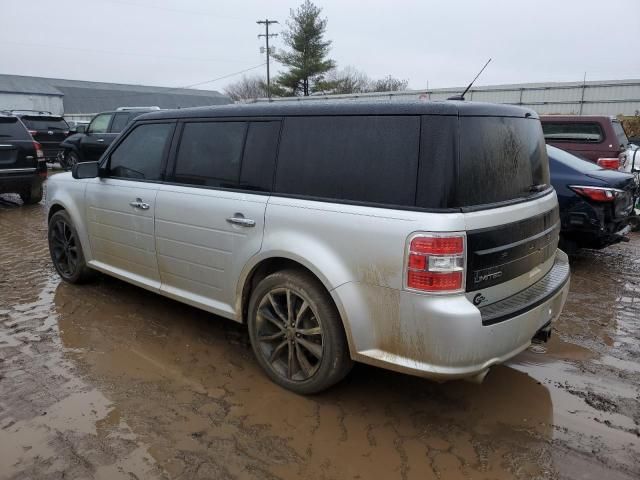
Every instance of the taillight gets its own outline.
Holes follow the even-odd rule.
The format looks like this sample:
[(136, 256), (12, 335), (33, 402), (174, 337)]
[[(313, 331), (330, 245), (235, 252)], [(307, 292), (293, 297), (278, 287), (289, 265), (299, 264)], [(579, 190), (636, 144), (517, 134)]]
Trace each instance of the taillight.
[(40, 143), (34, 141), (33, 144), (36, 151), (36, 155), (39, 160), (45, 158), (43, 151), (41, 147)]
[(611, 188), (602, 187), (580, 186), (569, 186), (569, 188), (580, 195), (589, 199), (593, 201), (600, 202), (613, 202), (617, 196), (622, 190)]
[(465, 283), (465, 235), (460, 233), (420, 233), (412, 235), (409, 239), (409, 245), (406, 254), (405, 288), (409, 290), (434, 293), (455, 293), (464, 291)]
[(616, 170), (619, 168), (620, 164), (620, 159), (618, 158), (599, 158), (597, 161), (597, 165), (605, 169), (609, 169)]

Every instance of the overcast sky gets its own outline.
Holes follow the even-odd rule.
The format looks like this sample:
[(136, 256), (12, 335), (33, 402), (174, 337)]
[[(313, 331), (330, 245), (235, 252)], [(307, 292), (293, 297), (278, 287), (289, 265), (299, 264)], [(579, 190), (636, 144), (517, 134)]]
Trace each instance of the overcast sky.
[[(526, 82), (582, 80), (585, 71), (589, 80), (640, 78), (640, 61), (637, 46), (640, 29), (640, 0), (478, 0), (364, 1), (316, 0), (328, 19), (327, 38), (333, 41), (331, 55), (339, 67), (354, 66), (374, 78), (389, 75), (408, 79), (410, 88), (459, 86), (468, 83), (489, 57), (494, 59), (477, 84), (482, 85)], [(265, 61), (259, 50), (263, 40), (256, 38), (262, 27), (254, 21), (267, 17), (282, 22), (272, 28), (276, 32), (282, 29), (289, 13), (302, 0), (241, 0), (220, 2), (208, 0), (0, 0), (0, 73), (176, 87), (195, 84), (253, 67)], [(203, 85), (198, 88), (222, 90), (236, 76)], [(264, 73), (264, 66), (246, 73)], [(274, 43), (277, 48), (283, 45), (277, 38)]]

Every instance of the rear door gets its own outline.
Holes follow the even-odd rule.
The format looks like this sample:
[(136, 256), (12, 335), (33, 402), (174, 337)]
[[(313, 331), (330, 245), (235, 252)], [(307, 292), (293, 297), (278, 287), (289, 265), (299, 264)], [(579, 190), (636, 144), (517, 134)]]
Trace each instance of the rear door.
[(137, 125), (115, 148), (102, 165), (106, 172), (102, 177), (89, 182), (86, 191), (86, 215), (92, 254), (90, 265), (148, 288), (157, 289), (161, 286), (156, 257), (154, 234), (154, 218), (159, 182), (163, 180), (167, 154), (175, 126), (175, 122), (158, 122)]
[(60, 143), (69, 135), (69, 126), (65, 120), (61, 117), (56, 116), (34, 115), (24, 115), (21, 119), (31, 133), (34, 139), (41, 144), (44, 154), (47, 159), (55, 159), (60, 149)]
[(82, 161), (97, 161), (101, 156), (113, 140), (117, 137), (117, 133), (110, 133), (109, 128), (113, 117), (113, 113), (104, 113), (98, 115), (92, 120), (80, 142), (80, 146)]
[(0, 115), (0, 174), (11, 175), (30, 173), (36, 170), (38, 163), (35, 150), (32, 139), (24, 125), (17, 117)]
[(265, 210), (271, 188), (280, 123), (278, 120), (268, 121), (194, 121), (180, 123), (181, 136), (176, 148), (175, 160), (170, 166), (169, 183), (160, 187), (156, 203), (156, 247), (163, 292), (215, 313), (230, 317), (234, 316), (236, 287), (241, 270), (249, 259), (260, 250), (263, 235)]

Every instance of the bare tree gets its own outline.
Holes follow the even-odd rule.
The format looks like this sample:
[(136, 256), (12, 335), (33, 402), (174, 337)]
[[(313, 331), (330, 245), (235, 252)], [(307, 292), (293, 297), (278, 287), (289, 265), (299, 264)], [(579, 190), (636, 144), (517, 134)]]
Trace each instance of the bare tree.
[(259, 98), (267, 97), (267, 88), (266, 83), (262, 77), (258, 76), (250, 76), (252, 77), (243, 76), (241, 79), (224, 87), (224, 92), (235, 101), (252, 100)]
[(378, 92), (399, 91), (406, 90), (408, 86), (408, 80), (404, 79), (399, 79), (389, 75), (381, 79), (375, 80), (372, 82), (368, 91), (371, 92)]
[(327, 73), (323, 81), (318, 83), (317, 90), (327, 94), (349, 94), (366, 92), (371, 82), (370, 78), (364, 73), (350, 66), (348, 66), (341, 70), (334, 69)]

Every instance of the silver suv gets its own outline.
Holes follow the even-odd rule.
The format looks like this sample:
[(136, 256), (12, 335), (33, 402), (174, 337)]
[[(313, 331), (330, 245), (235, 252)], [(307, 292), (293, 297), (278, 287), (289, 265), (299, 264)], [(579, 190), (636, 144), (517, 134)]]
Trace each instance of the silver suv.
[(57, 174), (48, 183), (49, 244), (54, 265), (64, 281), (83, 282), (96, 270), (246, 325), (258, 363), (277, 384), (299, 393), (316, 393), (343, 379), (354, 360), (438, 380), (458, 378), (482, 379), (490, 367), (517, 355), (536, 337), (545, 339), (562, 309), (568, 291), (569, 269), (566, 255), (557, 249), (559, 226), (557, 199), (549, 181), (548, 163), (540, 121), (534, 112), (510, 106), (451, 101), (410, 103), (257, 104), (163, 111), (139, 116), (108, 149), (99, 162), (78, 163), (71, 174)]

